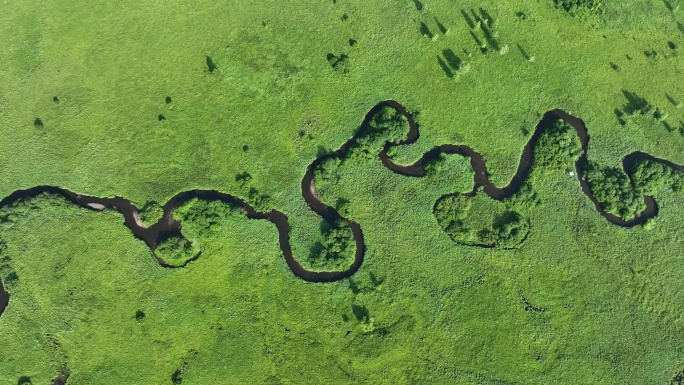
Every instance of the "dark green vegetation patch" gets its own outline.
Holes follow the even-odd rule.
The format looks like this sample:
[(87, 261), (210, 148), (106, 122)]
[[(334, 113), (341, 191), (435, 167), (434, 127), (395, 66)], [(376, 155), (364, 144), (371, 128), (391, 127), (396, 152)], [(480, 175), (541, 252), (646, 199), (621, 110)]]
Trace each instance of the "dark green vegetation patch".
[(596, 11), (600, 9), (601, 5), (601, 1), (597, 0), (553, 0), (556, 7), (564, 10), (573, 16), (583, 12), (590, 11)]
[(463, 245), (493, 247), (501, 247), (507, 249), (520, 247), (529, 233), (529, 221), (517, 212), (512, 210), (502, 203), (490, 199), (479, 194), (473, 196), (457, 195), (444, 196), (435, 204), (434, 214), (440, 226), (455, 241)]

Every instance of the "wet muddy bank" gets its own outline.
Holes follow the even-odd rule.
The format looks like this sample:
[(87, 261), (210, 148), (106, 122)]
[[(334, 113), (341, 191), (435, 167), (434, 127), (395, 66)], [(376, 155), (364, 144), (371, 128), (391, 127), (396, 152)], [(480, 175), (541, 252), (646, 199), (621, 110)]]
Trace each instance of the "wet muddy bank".
[[(245, 200), (232, 195), (213, 190), (192, 190), (179, 193), (170, 199), (163, 207), (163, 217), (148, 228), (141, 223), (137, 208), (129, 201), (121, 197), (101, 198), (83, 195), (53, 186), (39, 186), (14, 192), (0, 201), (0, 208), (19, 201), (46, 193), (60, 196), (85, 209), (97, 211), (108, 209), (116, 210), (123, 215), (125, 224), (135, 236), (145, 242), (152, 251), (169, 236), (182, 236), (182, 224), (173, 218), (175, 208), (191, 199), (215, 200), (242, 207), (248, 218), (256, 220), (268, 220), (276, 226), (279, 234), (279, 245), (288, 266), (296, 276), (310, 282), (331, 282), (346, 278), (354, 274), (362, 265), (365, 252), (363, 233), (359, 224), (342, 216), (332, 207), (320, 200), (316, 192), (314, 174), (317, 167), (330, 158), (344, 159), (355, 142), (367, 133), (370, 121), (383, 107), (393, 108), (405, 117), (409, 125), (409, 131), (405, 139), (392, 143), (387, 142), (379, 155), (382, 164), (393, 172), (410, 177), (422, 177), (426, 175), (425, 164), (442, 154), (457, 154), (468, 157), (474, 172), (473, 194), (481, 187), (483, 193), (496, 200), (502, 200), (517, 193), (528, 177), (534, 161), (533, 150), (542, 132), (558, 120), (563, 120), (575, 129), (580, 140), (582, 152), (575, 165), (576, 174), (580, 183), (582, 190), (593, 203), (599, 213), (611, 223), (625, 227), (636, 226), (657, 215), (658, 207), (653, 197), (645, 196), (646, 209), (633, 220), (626, 221), (605, 211), (597, 201), (583, 175), (589, 139), (587, 129), (583, 121), (559, 109), (547, 112), (536, 127), (533, 134), (523, 149), (517, 170), (509, 184), (503, 187), (497, 187), (489, 179), (485, 161), (481, 154), (466, 145), (445, 144), (431, 149), (412, 165), (402, 165), (394, 163), (387, 154), (390, 147), (412, 144), (419, 138), (419, 127), (405, 108), (396, 101), (384, 101), (371, 109), (356, 133), (336, 151), (316, 158), (307, 168), (301, 182), (302, 197), (311, 209), (332, 225), (339, 220), (344, 221), (351, 229), (356, 247), (354, 263), (347, 270), (331, 272), (319, 272), (307, 270), (295, 259), (290, 242), (290, 224), (287, 216), (280, 211), (258, 212)], [(641, 160), (655, 161), (684, 173), (684, 167), (640, 152), (635, 152), (622, 159), (623, 170), (629, 175), (634, 164)], [(9, 297), (0, 284), (0, 315), (6, 306)], [(171, 267), (162, 260), (158, 259), (160, 266)]]

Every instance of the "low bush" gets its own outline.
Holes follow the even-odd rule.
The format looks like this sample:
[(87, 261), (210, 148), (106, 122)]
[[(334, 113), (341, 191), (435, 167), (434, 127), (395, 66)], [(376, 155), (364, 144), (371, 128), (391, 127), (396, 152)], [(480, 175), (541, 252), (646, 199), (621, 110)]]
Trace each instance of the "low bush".
[(582, 152), (580, 141), (574, 129), (567, 123), (561, 120), (558, 120), (542, 133), (534, 149), (534, 167), (540, 168), (546, 170), (553, 170), (564, 169), (572, 166), (577, 160)]
[(182, 237), (183, 236), (174, 235), (166, 239), (154, 250), (155, 256), (169, 266), (178, 267), (184, 266), (190, 261), (196, 258), (200, 252), (199, 247), (194, 243)]
[(355, 246), (351, 230), (343, 221), (337, 221), (333, 226), (326, 223), (322, 223), (323, 231), (324, 241), (316, 243), (311, 249), (307, 260), (308, 266), (316, 271), (338, 271), (348, 269), (353, 262), (355, 255)]
[(198, 232), (197, 236), (201, 236), (209, 232), (218, 232), (222, 230), (225, 218), (231, 215), (236, 215), (245, 216), (246, 214), (242, 207), (215, 200), (209, 201), (195, 198), (174, 209), (174, 218), (180, 220), (182, 224), (192, 223), (191, 228)]
[(508, 249), (521, 247), (529, 232), (529, 221), (520, 214), (509, 207), (505, 204), (480, 195), (474, 197), (456, 194), (443, 196), (435, 205), (433, 212), (439, 224), (446, 233), (456, 242), (464, 245), (490, 247), (499, 247)]
[(654, 195), (667, 189), (670, 189), (676, 192), (680, 191), (684, 191), (684, 175), (677, 171), (658, 162), (646, 161), (640, 161), (635, 164), (631, 172), (632, 178), (635, 188), (647, 195)]
[(606, 212), (616, 215), (625, 220), (630, 220), (634, 218), (646, 208), (641, 191), (632, 185), (627, 175), (620, 168), (604, 167), (600, 167), (593, 163), (588, 163), (585, 167), (585, 176), (593, 195)]
[(163, 214), (163, 209), (161, 205), (155, 201), (147, 201), (143, 207), (139, 211), (139, 217), (144, 226), (149, 227), (155, 224), (158, 220), (162, 218)]
[(366, 126), (362, 128), (364, 132), (351, 147), (349, 153), (349, 158), (359, 158), (363, 160), (372, 160), (376, 159), (378, 154), (384, 148), (385, 143), (397, 142), (405, 138), (409, 130), (409, 125), (405, 116), (395, 109), (388, 106), (384, 106), (375, 113)]

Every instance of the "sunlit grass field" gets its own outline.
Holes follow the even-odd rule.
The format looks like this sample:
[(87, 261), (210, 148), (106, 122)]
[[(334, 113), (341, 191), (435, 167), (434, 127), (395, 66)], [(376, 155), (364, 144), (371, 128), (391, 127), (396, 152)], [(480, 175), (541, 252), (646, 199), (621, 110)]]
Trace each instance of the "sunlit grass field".
[[(421, 124), (419, 142), (392, 151), (395, 163), (411, 163), (437, 144), (466, 144), (485, 156), (491, 179), (502, 187), (514, 176), (522, 149), (545, 111), (560, 107), (585, 121), (590, 137), (588, 160), (602, 167), (618, 167), (624, 155), (637, 150), (684, 165), (684, 11), (675, 0), (606, 2), (598, 8), (568, 12), (553, 1), (328, 1), (314, 2), (76, 2), (62, 1), (0, 4), (0, 197), (36, 185), (54, 185), (93, 196), (122, 196), (145, 208), (142, 219), (154, 223), (164, 202), (180, 191), (211, 188), (247, 199), (251, 188), (259, 191), (264, 209), (276, 208), (289, 216), (295, 256), (304, 260), (321, 237), (320, 219), (302, 200), (300, 183), (308, 163), (348, 141), (373, 105), (388, 98), (401, 102)], [(470, 191), (473, 176), (468, 159), (449, 155), (440, 169), (423, 178), (408, 178), (389, 171), (378, 161), (347, 160), (338, 168), (339, 182), (325, 188), (324, 201), (346, 200), (348, 216), (362, 226), (367, 250), (364, 264), (353, 278), (326, 284), (307, 283), (291, 274), (280, 252), (276, 227), (226, 208), (208, 231), (200, 221), (184, 221), (182, 230), (199, 241), (202, 256), (181, 269), (161, 268), (146, 245), (132, 236), (117, 213), (82, 210), (60, 198), (41, 197), (0, 209), (1, 277), (12, 299), (0, 319), (0, 384), (47, 384), (66, 366), (71, 371), (67, 384), (347, 384), (668, 384), (684, 369), (684, 281), (684, 194), (658, 191), (659, 215), (647, 225), (626, 229), (611, 224), (598, 214), (569, 171), (575, 161), (567, 156), (564, 168), (535, 167), (528, 181), (539, 203), (519, 209), (529, 222), (529, 233), (520, 248), (484, 248), (455, 243), (434, 218), (433, 207), (443, 195)]]

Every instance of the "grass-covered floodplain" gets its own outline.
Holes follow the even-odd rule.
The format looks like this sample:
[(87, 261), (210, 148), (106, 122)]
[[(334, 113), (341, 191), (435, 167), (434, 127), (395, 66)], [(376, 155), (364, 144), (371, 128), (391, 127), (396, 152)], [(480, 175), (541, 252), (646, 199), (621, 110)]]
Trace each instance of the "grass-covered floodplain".
[(561, 108), (584, 120), (590, 133), (587, 177), (612, 212), (626, 218), (639, 210), (637, 196), (652, 193), (660, 206), (658, 216), (643, 225), (622, 229), (599, 215), (571, 173), (576, 155), (570, 139), (540, 141), (539, 155), (523, 193), (502, 203), (529, 222), (529, 233), (517, 247), (484, 248), (453, 240), (435, 218), (435, 204), (442, 196), (469, 192), (473, 173), (468, 159), (450, 155), (423, 179), (395, 175), (375, 158), (351, 157), (337, 166), (335, 185), (321, 186), (326, 203), (344, 202), (344, 212), (363, 228), (367, 254), (362, 268), (350, 279), (324, 284), (307, 283), (292, 274), (281, 255), (275, 225), (247, 219), (234, 207), (194, 202), (176, 213), (192, 243), (166, 249), (181, 264), (200, 248), (200, 257), (181, 268), (162, 268), (146, 245), (132, 236), (117, 213), (81, 210), (61, 198), (43, 196), (2, 208), (0, 275), (12, 299), (0, 319), (0, 383), (47, 384), (68, 366), (68, 384), (340, 383), (573, 384), (662, 384), (682, 382), (684, 323), (680, 313), (684, 301), (681, 176), (651, 164), (641, 164), (633, 185), (619, 172), (621, 158), (637, 150), (684, 165), (684, 85), (681, 81), (684, 14), (676, 0), (604, 2), (580, 1), (336, 1), (316, 2), (164, 2), (26, 3), (0, 5), (0, 181), (0, 196), (37, 185), (53, 185), (94, 196), (122, 196), (145, 208), (140, 219), (151, 224), (159, 218), (161, 204), (180, 191), (211, 188), (238, 196), (264, 210), (277, 209), (289, 215), (294, 255), (305, 261), (317, 244), (327, 245), (320, 219), (302, 200), (300, 182), (308, 164), (349, 140), (370, 108), (386, 98), (401, 101), (418, 120), (422, 134), (415, 144), (393, 148), (392, 160), (407, 165), (438, 144), (464, 143), (484, 155), (491, 179), (503, 187), (514, 174), (523, 147), (546, 110)]

